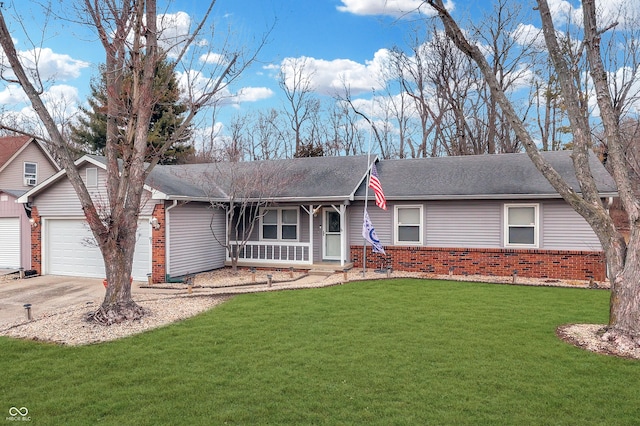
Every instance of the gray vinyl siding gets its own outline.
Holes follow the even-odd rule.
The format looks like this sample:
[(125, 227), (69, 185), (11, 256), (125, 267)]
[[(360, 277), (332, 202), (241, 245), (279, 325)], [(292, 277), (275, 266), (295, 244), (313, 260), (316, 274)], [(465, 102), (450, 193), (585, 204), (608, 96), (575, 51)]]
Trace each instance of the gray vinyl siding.
[[(84, 216), (78, 197), (70, 182), (66, 177), (62, 178), (36, 195), (33, 201), (33, 205), (37, 207), (39, 215), (44, 216), (71, 217)], [(87, 188), (98, 209), (107, 203), (108, 198), (106, 188), (106, 170), (98, 167), (98, 182), (97, 186)], [(140, 216), (150, 216), (156, 203), (155, 200), (149, 200), (150, 193), (146, 191), (143, 195), (143, 199)], [(86, 184), (86, 168), (97, 167), (91, 164), (83, 167), (79, 170), (80, 175)]]
[(218, 238), (224, 245), (225, 239), (225, 212), (220, 209), (212, 209), (208, 203), (188, 203), (171, 209), (167, 212), (169, 257), (167, 273), (174, 277), (182, 276), (191, 273), (195, 273), (223, 267), (225, 259), (225, 248), (215, 239)]
[(57, 172), (55, 168), (50, 162), (45, 155), (35, 144), (35, 142), (31, 142), (17, 157), (12, 160), (0, 174), (0, 188), (16, 190), (22, 190), (27, 191), (34, 187), (25, 185), (24, 180), (24, 162), (31, 162), (37, 164), (37, 183), (39, 184)]
[[(368, 212), (378, 237), (384, 246), (393, 245), (394, 205), (423, 205), (423, 246), (434, 247), (469, 248), (504, 248), (503, 236), (504, 204), (538, 204), (540, 217), (540, 249), (553, 250), (574, 250), (597, 251), (602, 250), (596, 235), (584, 219), (562, 200), (476, 200), (472, 201), (448, 201), (408, 202), (398, 203), (388, 202), (388, 210), (384, 211), (369, 203)], [(361, 234), (363, 215), (363, 204), (351, 206), (349, 210), (349, 244), (361, 245), (363, 240)]]
[[(5, 218), (19, 218), (20, 224), (20, 258), (21, 266), (26, 270), (31, 269), (31, 226), (25, 210), (24, 205), (16, 202), (16, 199), (13, 195), (4, 193), (0, 191), (0, 217)], [(0, 235), (0, 244), (2, 244), (2, 235)]]
[(487, 202), (476, 201), (472, 202), (445, 202), (441, 201), (426, 203), (426, 235), (425, 246), (438, 247), (483, 248), (501, 248), (501, 237), (502, 233), (501, 220), (502, 203), (493, 201)]
[[(379, 208), (373, 203), (369, 203), (367, 209), (369, 216), (374, 227), (379, 240), (383, 246), (388, 246), (393, 244), (393, 218), (394, 204), (388, 202), (386, 211)], [(364, 204), (350, 206), (347, 211), (348, 219), (348, 241), (349, 245), (363, 245), (362, 229), (364, 210)], [(422, 203), (409, 203), (414, 205)]]
[(602, 247), (596, 235), (588, 223), (563, 200), (545, 202), (541, 215), (541, 248), (559, 250), (570, 250), (601, 251)]

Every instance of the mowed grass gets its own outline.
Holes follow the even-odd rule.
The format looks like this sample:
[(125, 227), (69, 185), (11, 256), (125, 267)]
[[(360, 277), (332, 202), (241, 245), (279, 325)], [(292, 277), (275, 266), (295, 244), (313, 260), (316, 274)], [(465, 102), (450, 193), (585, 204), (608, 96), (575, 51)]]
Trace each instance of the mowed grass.
[(606, 323), (609, 292), (601, 291), (402, 279), (351, 283), (331, 288), (243, 295), (195, 318), (141, 335), (114, 342), (83, 347), (64, 347), (0, 338), (0, 400), (5, 414), (12, 407), (27, 407), (33, 424), (134, 424), (138, 425), (219, 424), (343, 424), (415, 425), (420, 424), (619, 425), (640, 423), (640, 362), (598, 355), (565, 344), (553, 335), (557, 325), (568, 323)]

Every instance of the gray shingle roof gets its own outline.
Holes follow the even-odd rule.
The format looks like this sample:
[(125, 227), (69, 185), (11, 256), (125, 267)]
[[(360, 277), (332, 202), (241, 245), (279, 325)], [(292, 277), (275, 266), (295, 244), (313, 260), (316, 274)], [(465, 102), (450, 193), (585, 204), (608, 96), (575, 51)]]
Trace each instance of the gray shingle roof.
[[(231, 163), (226, 162), (209, 164), (199, 164), (168, 166), (156, 166), (147, 180), (147, 184), (167, 195), (167, 198), (213, 198), (226, 199), (225, 194), (239, 193), (250, 196), (260, 196), (256, 192), (247, 194), (242, 191), (233, 191), (232, 185), (245, 181), (254, 183), (255, 188), (265, 187), (262, 195), (282, 200), (348, 200), (353, 198), (353, 194), (364, 180), (368, 167), (367, 156), (346, 156), (344, 157), (318, 157)], [(376, 157), (372, 156), (371, 161)]]
[[(367, 166), (367, 155), (336, 157), (318, 157), (231, 163), (196, 164), (155, 167), (147, 180), (147, 185), (163, 194), (166, 199), (203, 200), (225, 201), (233, 193), (232, 184), (245, 181), (250, 191), (236, 191), (236, 195), (254, 197), (262, 195), (255, 192), (255, 187), (266, 186), (263, 196), (281, 201), (344, 201), (364, 198)], [(390, 200), (404, 200), (540, 198), (560, 198), (556, 192), (524, 153), (511, 154), (483, 155), (378, 161), (377, 168), (386, 198)], [(552, 166), (579, 192), (579, 186), (575, 177), (570, 150), (542, 153)], [(616, 195), (617, 188), (612, 178), (593, 153), (590, 157), (591, 171), (603, 196)], [(95, 160), (105, 163), (104, 157), (91, 156)], [(370, 163), (377, 158), (371, 155)], [(368, 197), (374, 197), (371, 190)]]
[[(533, 164), (526, 153), (482, 155), (417, 159), (387, 160), (381, 161), (377, 166), (381, 182), (387, 199), (441, 199), (464, 198), (513, 198), (540, 197), (560, 197), (557, 193)], [(571, 151), (543, 152), (544, 156), (575, 190), (580, 191), (570, 156)], [(613, 179), (593, 153), (590, 157), (591, 170), (601, 193), (611, 195), (617, 191)], [(364, 184), (356, 191), (356, 196), (364, 197)]]
[(25, 194), (28, 191), (24, 190), (18, 190), (4, 189), (0, 189), (1, 192), (4, 192), (11, 195), (16, 198), (18, 198)]

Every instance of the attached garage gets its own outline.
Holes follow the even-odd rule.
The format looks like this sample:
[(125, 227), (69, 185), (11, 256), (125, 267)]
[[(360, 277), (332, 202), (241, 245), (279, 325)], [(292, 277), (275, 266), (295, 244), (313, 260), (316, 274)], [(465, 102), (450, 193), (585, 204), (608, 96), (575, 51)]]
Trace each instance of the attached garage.
[(20, 229), (20, 218), (0, 218), (0, 236), (1, 240), (0, 247), (0, 268), (5, 269), (18, 269), (21, 265), (21, 257), (20, 244), (21, 240)]
[[(106, 276), (102, 256), (89, 227), (84, 219), (47, 219), (45, 223), (45, 237), (43, 241), (44, 273), (54, 275), (77, 276), (101, 278)], [(150, 227), (148, 219), (141, 219), (138, 223), (137, 238), (132, 275), (135, 280), (147, 280), (147, 274), (151, 271), (150, 251)]]

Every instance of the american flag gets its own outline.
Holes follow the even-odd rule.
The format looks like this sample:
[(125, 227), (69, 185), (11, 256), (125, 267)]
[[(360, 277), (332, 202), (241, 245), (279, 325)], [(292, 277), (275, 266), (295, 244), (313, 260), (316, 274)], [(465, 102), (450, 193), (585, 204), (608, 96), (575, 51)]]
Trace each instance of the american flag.
[(378, 176), (377, 169), (375, 164), (373, 164), (371, 171), (369, 182), (369, 187), (373, 189), (375, 195), (376, 205), (385, 211), (387, 208), (386, 203), (386, 199), (383, 191), (381, 183)]

